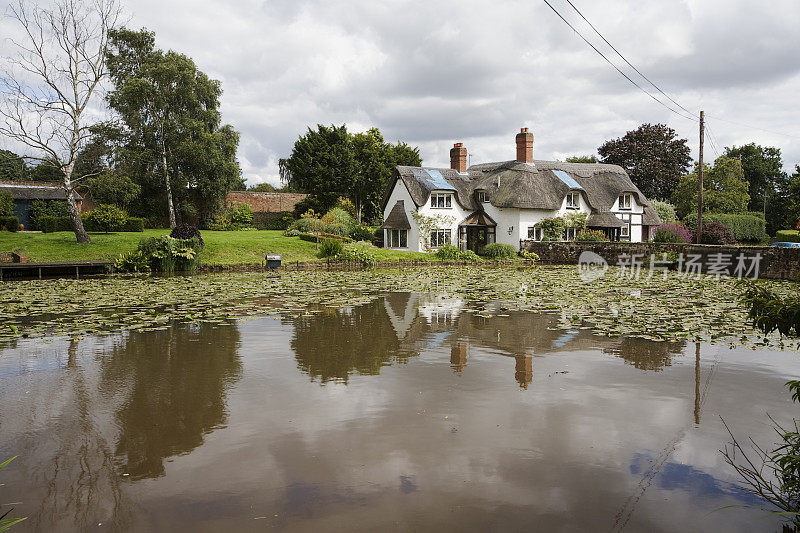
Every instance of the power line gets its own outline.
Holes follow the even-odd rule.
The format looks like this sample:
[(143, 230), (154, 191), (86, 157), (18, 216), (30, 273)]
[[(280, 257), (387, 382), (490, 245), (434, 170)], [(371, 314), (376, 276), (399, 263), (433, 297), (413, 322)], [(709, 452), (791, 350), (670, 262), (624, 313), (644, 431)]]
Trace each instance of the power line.
[(775, 131), (739, 122), (729, 120), (714, 116), (710, 117), (720, 121), (721, 121), (747, 128), (754, 129), (762, 131), (795, 139), (800, 139), (800, 136), (793, 135)]
[(565, 0), (603, 41), (638, 74), (660, 93), (670, 101), (684, 111), (693, 117), (697, 117), (697, 114), (687, 109), (667, 94), (636, 67), (612, 45), (582, 13), (570, 0)]
[(554, 13), (587, 44), (617, 71), (622, 76), (652, 99), (672, 112), (688, 120), (697, 121), (694, 117), (685, 115), (677, 111), (647, 91), (626, 74), (619, 68), (605, 55), (596, 47), (554, 8), (548, 0), (543, 0)]

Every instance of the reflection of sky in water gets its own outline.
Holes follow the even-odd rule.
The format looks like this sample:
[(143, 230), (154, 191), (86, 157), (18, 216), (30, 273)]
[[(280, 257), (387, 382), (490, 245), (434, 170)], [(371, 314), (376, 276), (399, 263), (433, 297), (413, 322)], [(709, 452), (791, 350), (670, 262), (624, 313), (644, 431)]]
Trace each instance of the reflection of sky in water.
[[(731, 497), (739, 501), (742, 505), (757, 506), (764, 505), (764, 501), (754, 494), (733, 483), (720, 480), (707, 473), (688, 465), (672, 462), (666, 462), (656, 476), (658, 487), (669, 491), (678, 490), (685, 491), (696, 497), (712, 498)], [(650, 454), (635, 453), (630, 466), (631, 474), (639, 476), (649, 467), (654, 457)]]

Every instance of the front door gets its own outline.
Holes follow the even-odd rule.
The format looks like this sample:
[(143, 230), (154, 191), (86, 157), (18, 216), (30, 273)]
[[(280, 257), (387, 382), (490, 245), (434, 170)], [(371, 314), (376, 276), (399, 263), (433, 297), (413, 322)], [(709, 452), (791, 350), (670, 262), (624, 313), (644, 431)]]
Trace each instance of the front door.
[(467, 229), (467, 249), (479, 253), (487, 243), (487, 227), (483, 226), (469, 226)]

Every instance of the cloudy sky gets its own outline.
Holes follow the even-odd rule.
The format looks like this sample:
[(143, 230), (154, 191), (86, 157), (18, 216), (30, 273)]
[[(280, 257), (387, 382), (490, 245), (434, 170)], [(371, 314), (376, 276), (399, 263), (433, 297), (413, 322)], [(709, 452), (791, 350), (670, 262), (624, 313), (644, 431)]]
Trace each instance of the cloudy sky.
[[(630, 84), (593, 51), (541, 0), (447, 1), (238, 0), (225, 2), (205, 0), (126, 0), (129, 25), (156, 31), (157, 45), (190, 55), (206, 73), (223, 81), (222, 118), (242, 133), (239, 156), (248, 183), (277, 182), (277, 159), (289, 155), (293, 142), (309, 125), (346, 123), (352, 131), (377, 126), (389, 141), (401, 140), (420, 147), (425, 165), (449, 166), (449, 149), (456, 140), (465, 142), (473, 163), (514, 158), (514, 136), (523, 125), (535, 131), (535, 157), (545, 159), (594, 152), (604, 140), (620, 136), (644, 122), (665, 122), (689, 140), (696, 158), (698, 123), (676, 116)], [(751, 142), (781, 147), (787, 170), (800, 162), (800, 4), (795, 0), (572, 0), (588, 19), (636, 66), (688, 110), (705, 109), (712, 136), (706, 154), (712, 158), (726, 146)], [(564, 0), (550, 2), (605, 52), (609, 50)]]

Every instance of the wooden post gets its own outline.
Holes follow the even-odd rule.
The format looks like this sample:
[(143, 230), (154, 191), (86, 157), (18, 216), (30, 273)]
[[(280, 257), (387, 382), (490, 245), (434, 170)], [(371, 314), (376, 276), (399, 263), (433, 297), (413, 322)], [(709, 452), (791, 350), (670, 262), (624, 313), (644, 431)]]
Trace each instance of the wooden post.
[(698, 189), (698, 219), (696, 242), (700, 245), (702, 238), (702, 229), (703, 225), (702, 221), (703, 209), (703, 157), (704, 135), (704, 111), (700, 111), (700, 126), (699, 149)]

